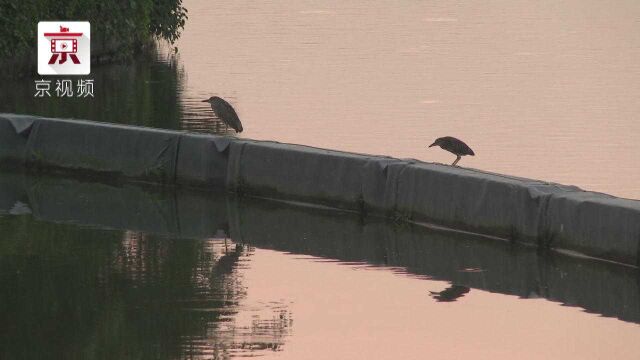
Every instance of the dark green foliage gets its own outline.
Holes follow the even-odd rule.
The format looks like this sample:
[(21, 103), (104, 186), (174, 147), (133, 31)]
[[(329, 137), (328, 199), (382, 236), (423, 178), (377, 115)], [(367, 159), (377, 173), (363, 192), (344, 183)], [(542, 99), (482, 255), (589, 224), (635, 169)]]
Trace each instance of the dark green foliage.
[(187, 18), (187, 9), (182, 6), (182, 0), (155, 0), (151, 9), (151, 20), (149, 26), (149, 30), (155, 37), (167, 40), (173, 44), (180, 37), (180, 31), (184, 28)]
[(64, 20), (71, 21), (91, 21), (93, 42), (109, 48), (109, 43), (115, 43), (120, 53), (130, 52), (151, 37), (165, 39), (172, 43), (177, 40), (187, 18), (186, 10), (182, 5), (182, 0), (106, 0), (102, 1), (84, 0), (69, 0), (65, 1), (51, 0), (0, 0), (0, 55), (3, 59), (33, 53), (36, 47), (37, 22), (42, 21)]

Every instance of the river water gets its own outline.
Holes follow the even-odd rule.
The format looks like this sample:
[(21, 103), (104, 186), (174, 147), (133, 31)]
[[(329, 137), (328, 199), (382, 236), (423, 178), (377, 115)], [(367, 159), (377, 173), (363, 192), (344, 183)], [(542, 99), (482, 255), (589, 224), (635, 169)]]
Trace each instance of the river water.
[[(459, 165), (566, 184), (640, 200), (640, 148), (637, 144), (640, 133), (640, 20), (640, 1), (624, 0), (611, 4), (595, 0), (550, 1), (401, 1), (326, 1), (319, 4), (313, 1), (213, 2), (202, 0), (185, 0), (190, 17), (178, 44), (178, 56), (161, 55), (149, 60), (94, 68), (91, 77), (95, 79), (95, 99), (35, 99), (33, 78), (2, 84), (0, 111), (31, 113), (219, 133), (225, 131), (202, 100), (216, 94), (231, 101), (244, 123), (243, 137), (295, 143), (335, 149), (449, 163), (455, 157), (437, 148), (426, 148), (437, 137), (449, 135), (461, 138), (471, 146), (478, 156), (464, 158)], [(171, 52), (164, 45), (162, 54)]]
[[(119, 186), (75, 180), (4, 174), (0, 178), (0, 358), (56, 358), (225, 359), (247, 357), (283, 359), (390, 359), (455, 358), (584, 359), (597, 358), (638, 359), (640, 335), (640, 292), (637, 269), (545, 253), (493, 240), (250, 199), (235, 199), (223, 193), (194, 193), (124, 184)], [(425, 147), (437, 136), (452, 135), (465, 140), (478, 155), (461, 161), (462, 166), (570, 184), (640, 200), (639, 134), (640, 82), (640, 2), (569, 1), (395, 2), (336, 1), (220, 2), (185, 0), (190, 17), (174, 56), (165, 44), (156, 53), (131, 62), (94, 67), (95, 99), (33, 98), (35, 77), (0, 85), (0, 111), (87, 119), (230, 135), (440, 162), (452, 162), (452, 155)], [(237, 110), (246, 130), (241, 134), (228, 133), (201, 100), (216, 94), (229, 100)]]
[(590, 0), (546, 1), (283, 1), (214, 3), (204, 0), (186, 0), (191, 16), (178, 45), (187, 83), (182, 99), (183, 106), (193, 109), (194, 101), (216, 93), (231, 100), (238, 110), (247, 130), (241, 136), (431, 161), (451, 163), (455, 157), (440, 150), (426, 148), (436, 137), (451, 135), (465, 140), (478, 155), (461, 161), (462, 166), (568, 184), (640, 200), (640, 145), (640, 60), (640, 1), (624, 0), (612, 3)]
[(233, 197), (223, 192), (202, 192), (184, 189), (162, 190), (139, 184), (114, 185), (69, 179), (4, 174), (0, 176), (0, 267), (0, 359), (52, 358), (221, 359), (256, 357), (267, 359), (418, 359), (429, 358), (524, 359), (638, 359), (640, 335), (640, 291), (637, 269), (550, 253), (541, 255), (534, 249), (471, 235), (393, 223), (322, 209), (305, 208), (272, 201)]

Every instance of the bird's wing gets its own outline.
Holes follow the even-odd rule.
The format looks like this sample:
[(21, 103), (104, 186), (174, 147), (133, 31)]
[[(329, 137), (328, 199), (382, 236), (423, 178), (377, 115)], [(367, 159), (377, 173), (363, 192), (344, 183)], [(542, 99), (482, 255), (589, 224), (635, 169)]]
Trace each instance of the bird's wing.
[(242, 125), (238, 116), (234, 109), (228, 102), (222, 100), (214, 104), (212, 104), (212, 108), (218, 117), (224, 122), (237, 131), (242, 131)]

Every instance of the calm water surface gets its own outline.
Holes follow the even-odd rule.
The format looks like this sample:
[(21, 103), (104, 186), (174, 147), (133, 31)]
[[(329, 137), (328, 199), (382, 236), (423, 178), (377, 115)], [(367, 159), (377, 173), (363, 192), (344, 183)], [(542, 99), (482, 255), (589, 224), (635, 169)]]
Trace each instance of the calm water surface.
[(209, 109), (201, 100), (216, 94), (231, 100), (245, 125), (243, 137), (281, 141), (344, 150), (450, 163), (454, 156), (441, 150), (425, 148), (437, 136), (452, 135), (464, 139), (478, 155), (461, 161), (463, 166), (569, 184), (640, 200), (640, 148), (637, 141), (640, 136), (640, 1), (624, 0), (613, 3), (589, 0), (553, 1), (398, 1), (264, 1), (259, 3), (240, 1), (220, 3), (203, 0), (184, 0), (190, 16), (178, 45), (178, 58), (162, 55), (152, 60), (95, 68), (91, 75), (96, 81), (95, 100), (33, 100), (33, 79), (2, 84), (0, 111), (12, 111), (219, 133), (224, 131)]
[(3, 174), (0, 178), (0, 339), (0, 359), (52, 358), (79, 359), (226, 359), (252, 357), (280, 359), (418, 359), (429, 358), (526, 359), (637, 359), (640, 354), (640, 291), (637, 269), (551, 254), (538, 254), (532, 249), (466, 235), (362, 219), (351, 215), (211, 193), (180, 190), (165, 192), (129, 183), (118, 186), (59, 178), (39, 178)]
[(451, 163), (453, 155), (427, 147), (436, 136), (451, 135), (464, 139), (479, 155), (460, 162), (464, 166), (564, 183), (640, 200), (640, 145), (640, 20), (640, 2), (632, 0), (609, 2), (588, 0), (554, 1), (303, 1), (232, 2), (221, 4), (203, 0), (185, 0), (191, 14), (186, 29), (178, 44), (187, 79), (181, 103), (191, 107), (191, 100), (217, 93), (232, 100), (246, 125), (243, 136), (354, 151)]
[[(536, 252), (529, 249), (471, 236), (365, 220), (347, 215), (183, 190), (164, 192), (133, 185), (117, 186), (64, 179), (33, 178), (6, 174), (0, 177), (0, 359), (55, 358), (223, 359), (253, 357), (284, 359), (397, 359), (450, 358), (587, 359), (596, 358), (637, 359), (640, 355), (640, 292), (637, 269)], [(635, 1), (603, 2), (597, 1), (369, 2), (218, 2), (185, 0), (190, 17), (174, 57), (162, 46), (156, 55), (130, 62), (94, 68), (95, 99), (33, 99), (33, 78), (0, 85), (0, 110), (215, 133), (225, 130), (200, 100), (217, 93), (233, 102), (246, 127), (241, 136), (441, 162), (454, 160), (444, 152), (425, 148), (436, 136), (455, 135), (467, 141), (479, 156), (462, 160), (464, 166), (553, 181), (640, 199), (639, 123), (636, 118), (640, 107), (640, 3)]]

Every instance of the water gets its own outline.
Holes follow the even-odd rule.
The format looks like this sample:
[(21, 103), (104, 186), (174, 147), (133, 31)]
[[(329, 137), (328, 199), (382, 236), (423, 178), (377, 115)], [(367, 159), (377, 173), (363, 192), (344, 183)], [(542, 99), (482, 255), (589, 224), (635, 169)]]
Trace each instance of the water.
[[(225, 193), (155, 188), (138, 184), (113, 185), (69, 179), (1, 174), (0, 183), (0, 359), (53, 358), (226, 359), (248, 357), (287, 359), (324, 358), (374, 359), (471, 358), (577, 359), (596, 358), (635, 359), (639, 357), (640, 291), (637, 269), (551, 254), (483, 238), (271, 202), (229, 197)], [(246, 127), (239, 136), (450, 163), (452, 156), (426, 147), (436, 136), (453, 135), (464, 139), (479, 155), (460, 161), (465, 166), (570, 184), (640, 200), (637, 138), (640, 134), (639, 103), (640, 4), (632, 0), (611, 4), (596, 1), (536, 2), (323, 2), (214, 3), (202, 0), (185, 0), (190, 16), (175, 57), (162, 45), (156, 54), (125, 63), (94, 68), (95, 99), (33, 99), (33, 78), (4, 83), (0, 88), (0, 111), (78, 118), (230, 135), (201, 100), (217, 93), (232, 102)]]
[(637, 141), (640, 136), (640, 61), (640, 2), (623, 0), (614, 6), (600, 1), (484, 2), (452, 1), (391, 2), (331, 1), (321, 4), (311, 1), (264, 2), (258, 5), (242, 1), (218, 5), (204, 0), (190, 0), (185, 3), (190, 10), (190, 20), (178, 45), (187, 75), (186, 100), (215, 92), (233, 99), (246, 125), (245, 137), (299, 143), (322, 147), (450, 163), (455, 159), (451, 154), (426, 148), (437, 136), (452, 135), (465, 140), (478, 155), (461, 161), (462, 166), (564, 183), (640, 200), (640, 167), (636, 166), (640, 153)]
[(452, 163), (453, 156), (441, 150), (425, 148), (438, 136), (453, 135), (466, 141), (478, 155), (461, 160), (462, 166), (568, 184), (640, 200), (640, 167), (636, 166), (640, 151), (636, 141), (640, 135), (640, 61), (640, 2), (627, 0), (611, 4), (596, 0), (555, 2), (455, 1), (389, 2), (331, 1), (320, 4), (310, 1), (227, 2), (222, 4), (203, 0), (185, 0), (190, 15), (175, 60), (165, 54), (151, 60), (96, 68), (91, 76), (96, 80), (96, 99), (88, 101), (34, 100), (33, 79), (3, 84), (0, 111), (13, 111), (220, 133), (225, 131), (202, 100), (215, 93), (232, 101), (245, 125), (244, 137), (296, 143), (328, 148)]
[(470, 235), (360, 218), (354, 214), (300, 207), (271, 201), (231, 197), (223, 192), (155, 188), (142, 184), (111, 185), (83, 180), (1, 174), (0, 186), (0, 359), (53, 358), (228, 359), (249, 357), (288, 359), (347, 358), (353, 359), (492, 358), (635, 359), (639, 354), (636, 344), (640, 339), (640, 290), (637, 269), (554, 254), (538, 254), (534, 249)]

